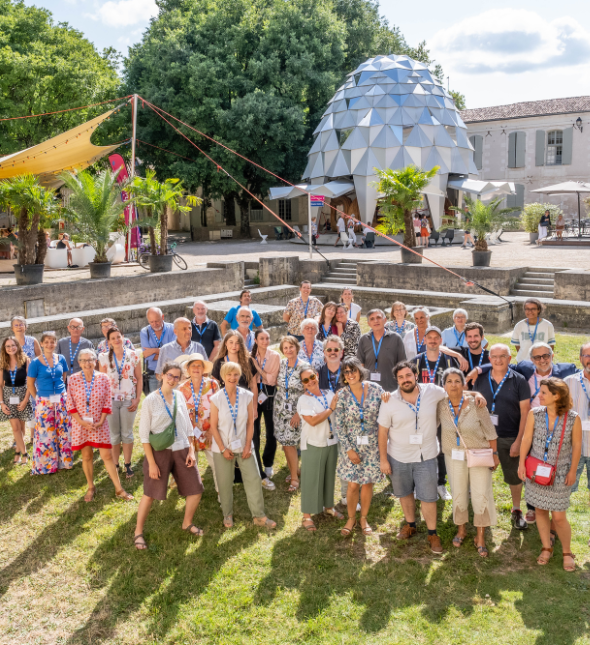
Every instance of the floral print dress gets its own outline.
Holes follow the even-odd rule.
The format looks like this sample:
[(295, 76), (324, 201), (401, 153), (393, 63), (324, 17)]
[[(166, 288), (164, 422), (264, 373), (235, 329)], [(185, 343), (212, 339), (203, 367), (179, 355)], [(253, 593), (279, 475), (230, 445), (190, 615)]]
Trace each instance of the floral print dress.
[[(219, 386), (216, 380), (212, 378), (203, 377), (203, 387), (199, 404), (197, 416), (195, 413), (195, 401), (199, 399), (199, 390), (195, 388), (191, 389), (191, 379), (187, 380), (179, 389), (184, 396), (193, 428), (197, 428), (204, 433), (210, 431), (210, 416), (211, 404), (210, 400), (213, 395), (219, 391)], [(204, 440), (200, 437), (197, 441), (197, 446), (199, 450), (211, 450), (211, 439)]]
[[(287, 358), (281, 360), (277, 381), (273, 412), (274, 432), (277, 441), (284, 446), (300, 446), (301, 424), (291, 428), (290, 423), (292, 418), (297, 412), (297, 403), (304, 391), (304, 387), (301, 381), (301, 372), (310, 367), (308, 363), (298, 358), (294, 367), (289, 368)], [(288, 375), (288, 396), (286, 386), (286, 379)], [(287, 409), (288, 404), (291, 408)]]
[(341, 338), (344, 344), (343, 358), (352, 357), (356, 357), (361, 335), (361, 329), (359, 323), (354, 320), (348, 319), (344, 328)]
[[(380, 469), (380, 457), (378, 443), (378, 417), (383, 389), (376, 383), (366, 381), (362, 382), (366, 390), (363, 406), (364, 418), (364, 436), (368, 437), (368, 445), (358, 445), (357, 437), (361, 436), (360, 400), (356, 403), (348, 385), (338, 391), (338, 400), (335, 410), (334, 421), (334, 429), (339, 439), (339, 458), (337, 472), (339, 478), (346, 481), (361, 484), (375, 483), (381, 480), (383, 476)], [(358, 465), (353, 464), (346, 453), (351, 449), (359, 454), (361, 461)]]
[(111, 379), (105, 374), (95, 371), (88, 409), (87, 404), (87, 386), (90, 391), (90, 382), (85, 387), (85, 377), (83, 371), (69, 376), (67, 387), (67, 409), (71, 419), (72, 430), (71, 437), (72, 451), (78, 451), (87, 446), (95, 448), (112, 448), (108, 419), (91, 431), (77, 422), (71, 415), (76, 412), (83, 418), (88, 416), (92, 418), (94, 423), (98, 424), (103, 413), (112, 414), (112, 398)]
[(324, 365), (325, 361), (322, 342), (318, 340), (314, 340), (314, 343), (310, 359), (306, 351), (305, 340), (301, 341), (301, 342), (301, 348), (298, 355), (298, 359), (311, 365), (314, 370), (317, 371)]

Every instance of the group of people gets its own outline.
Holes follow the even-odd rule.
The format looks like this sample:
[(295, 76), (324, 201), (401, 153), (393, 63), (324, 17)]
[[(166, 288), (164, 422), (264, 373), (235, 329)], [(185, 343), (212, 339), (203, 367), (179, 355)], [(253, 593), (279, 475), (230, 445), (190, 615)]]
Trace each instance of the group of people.
[[(313, 517), (323, 513), (343, 522), (342, 536), (351, 535), (358, 523), (364, 535), (373, 533), (368, 520), (374, 485), (388, 476), (406, 519), (397, 536), (402, 541), (417, 535), (417, 499), (427, 527), (429, 548), (436, 554), (444, 550), (437, 532), (437, 499), (452, 500), (453, 520), (458, 528), (452, 543), (458, 549), (465, 539), (471, 502), (477, 553), (487, 558), (486, 529), (497, 522), (492, 483), (493, 473), (499, 465), (512, 496), (511, 520), (515, 529), (523, 530), (536, 521), (543, 545), (538, 564), (548, 563), (557, 537), (561, 541), (564, 570), (575, 569), (566, 510), (585, 466), (590, 476), (590, 342), (580, 349), (580, 366), (553, 362), (554, 330), (537, 299), (524, 302), (525, 319), (516, 324), (511, 341), (519, 353), (513, 366), (508, 345), (488, 345), (482, 326), (460, 309), (454, 311), (452, 327), (442, 330), (431, 324), (428, 308), (415, 307), (410, 318), (405, 304), (394, 302), (388, 316), (379, 308), (366, 312), (370, 332), (360, 333), (360, 309), (350, 288), (343, 289), (340, 302), (322, 302), (311, 294), (311, 283), (303, 281), (299, 296), (289, 301), (282, 316), (288, 328), (276, 352), (247, 291), (242, 292), (240, 305), (230, 310), (220, 327), (208, 318), (206, 302), (195, 301), (192, 320), (181, 317), (169, 324), (161, 310), (152, 306), (140, 335), (143, 358), (110, 317), (100, 322), (104, 338), (96, 348), (83, 336), (84, 324), (78, 317), (70, 320), (67, 337), (58, 340), (54, 332), (44, 332), (39, 342), (26, 334), (26, 321), (17, 315), (12, 322), (12, 334), (1, 345), (0, 421), (11, 422), (15, 443), (15, 463), (27, 464), (26, 427), (34, 417), (34, 439), (30, 465), (32, 474), (50, 474), (73, 466), (72, 452), (80, 450), (88, 487), (84, 501), (94, 500), (93, 449), (98, 449), (118, 498), (131, 500), (119, 477), (132, 478), (133, 428), (142, 392), (146, 394), (139, 419), (139, 437), (144, 450), (144, 487), (135, 530), (135, 548), (148, 548), (143, 531), (153, 500), (166, 500), (170, 476), (186, 504), (182, 528), (196, 536), (204, 533), (193, 521), (204, 489), (197, 466), (199, 452), (203, 452), (211, 469), (224, 527), (233, 527), (233, 484), (242, 482), (254, 524), (273, 530), (277, 523), (266, 516), (263, 493), (276, 490), (273, 466), (278, 445), (283, 449), (289, 472), (284, 485), (291, 494), (301, 489), (302, 528), (310, 532), (318, 530)], [(337, 478), (340, 484), (342, 515), (336, 504)], [(266, 439), (261, 453), (262, 418)], [(527, 510), (522, 513), (523, 482)]]

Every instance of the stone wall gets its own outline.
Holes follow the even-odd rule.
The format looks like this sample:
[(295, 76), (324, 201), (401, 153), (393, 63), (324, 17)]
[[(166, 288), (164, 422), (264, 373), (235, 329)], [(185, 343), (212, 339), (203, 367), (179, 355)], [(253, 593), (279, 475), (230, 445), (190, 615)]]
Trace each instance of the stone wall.
[(328, 274), (330, 270), (330, 266), (335, 267), (340, 260), (330, 261), (329, 263), (325, 260), (318, 258), (311, 259), (305, 258), (277, 256), (278, 257), (261, 257), (259, 264), (260, 286), (263, 287), (290, 284), (291, 285), (299, 285), (301, 281), (308, 280), (314, 283), (321, 282), (324, 276)]
[(555, 272), (554, 297), (557, 300), (590, 301), (590, 271), (575, 269), (570, 270)]

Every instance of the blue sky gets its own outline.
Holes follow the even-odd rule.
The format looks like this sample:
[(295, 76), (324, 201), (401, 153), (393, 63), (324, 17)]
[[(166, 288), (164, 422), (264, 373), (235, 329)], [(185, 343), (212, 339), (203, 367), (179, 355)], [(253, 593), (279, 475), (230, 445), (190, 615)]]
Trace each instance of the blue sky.
[[(417, 3), (386, 0), (381, 3), (381, 13), (393, 24), (398, 25), (411, 46), (425, 39), (434, 56), (450, 77), (450, 87), (466, 94), (468, 107), (481, 107), (529, 100), (586, 95), (590, 94), (590, 2), (586, 0), (570, 0), (563, 4), (547, 0), (494, 1), (484, 6), (464, 0), (421, 0)], [(65, 21), (81, 31), (100, 49), (111, 45), (125, 53), (128, 46), (139, 40), (151, 17), (157, 15), (155, 0), (25, 0), (27, 4), (42, 6), (53, 12), (56, 21)]]

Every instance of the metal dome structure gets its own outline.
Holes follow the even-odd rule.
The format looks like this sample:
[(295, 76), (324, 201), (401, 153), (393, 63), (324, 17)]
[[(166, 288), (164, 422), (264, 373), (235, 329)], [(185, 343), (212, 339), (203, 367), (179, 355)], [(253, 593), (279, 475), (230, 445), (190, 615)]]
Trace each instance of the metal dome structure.
[(435, 225), (440, 224), (449, 174), (478, 176), (473, 157), (473, 148), (468, 139), (467, 128), (462, 120), (451, 96), (433, 76), (426, 65), (404, 55), (387, 55), (369, 59), (348, 75), (347, 80), (338, 90), (330, 102), (314, 134), (316, 138), (308, 154), (308, 162), (303, 177), (315, 185), (335, 180), (350, 181), (352, 176), (362, 221), (368, 222), (372, 220), (378, 196), (376, 189), (371, 185), (376, 179), (374, 169), (399, 169), (411, 164), (427, 170), (439, 165), (440, 169), (426, 192), (429, 206)]

